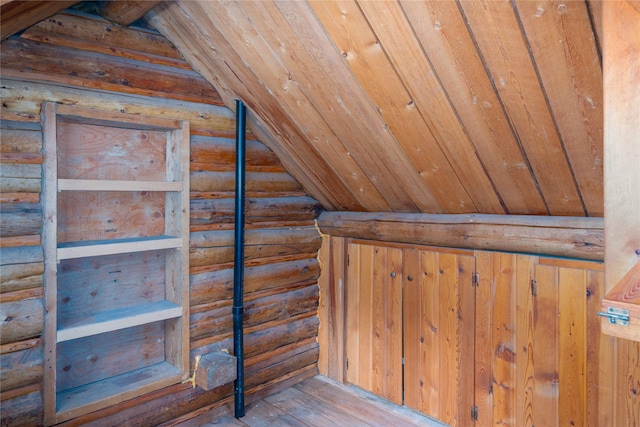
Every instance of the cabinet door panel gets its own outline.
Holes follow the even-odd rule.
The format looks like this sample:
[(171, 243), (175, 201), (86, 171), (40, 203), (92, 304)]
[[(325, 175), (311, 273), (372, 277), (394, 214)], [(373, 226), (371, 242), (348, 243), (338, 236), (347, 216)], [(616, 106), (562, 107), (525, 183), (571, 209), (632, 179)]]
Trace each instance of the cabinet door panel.
[(347, 282), (347, 381), (395, 403), (402, 404), (402, 249), (350, 243), (348, 249), (349, 260)]
[(404, 376), (405, 405), (454, 425), (459, 423), (461, 410), (465, 415), (472, 405), (473, 383), (474, 290), (473, 281), (475, 262), (473, 256), (408, 249), (405, 253), (404, 276), (405, 281), (404, 292), (404, 339), (405, 355)]

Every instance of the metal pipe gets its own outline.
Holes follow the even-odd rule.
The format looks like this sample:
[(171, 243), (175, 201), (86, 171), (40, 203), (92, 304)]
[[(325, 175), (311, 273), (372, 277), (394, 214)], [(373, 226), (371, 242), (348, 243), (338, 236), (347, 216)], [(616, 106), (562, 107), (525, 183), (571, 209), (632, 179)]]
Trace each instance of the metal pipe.
[(232, 312), (233, 316), (233, 326), (234, 354), (237, 360), (236, 379), (234, 383), (235, 418), (242, 418), (245, 414), (244, 389), (244, 358), (243, 335), (243, 303), (244, 281), (244, 227), (245, 205), (245, 166), (246, 108), (241, 100), (236, 100), (236, 173), (235, 206), (234, 255), (234, 288)]

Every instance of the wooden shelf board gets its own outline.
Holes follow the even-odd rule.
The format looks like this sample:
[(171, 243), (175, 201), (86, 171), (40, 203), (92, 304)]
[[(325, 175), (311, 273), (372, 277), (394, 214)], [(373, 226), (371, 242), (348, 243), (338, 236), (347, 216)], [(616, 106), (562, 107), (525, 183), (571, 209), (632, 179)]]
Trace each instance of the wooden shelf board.
[(629, 325), (625, 326), (610, 323), (606, 318), (602, 320), (602, 332), (606, 334), (635, 341), (640, 341), (640, 262), (637, 262), (631, 269), (605, 296), (602, 301), (602, 311), (606, 312), (609, 307), (627, 310), (629, 314)]
[(628, 310), (631, 316), (640, 318), (640, 262), (637, 262), (634, 266), (605, 296), (602, 303), (603, 308), (616, 307)]
[(58, 243), (57, 260), (78, 258), (136, 252), (155, 250), (182, 248), (182, 239), (177, 237), (167, 236), (155, 236), (151, 237), (130, 238), (122, 239)]
[(182, 314), (182, 306), (169, 301), (164, 300), (120, 309), (107, 311), (81, 318), (77, 318), (64, 324), (59, 325), (57, 333), (57, 342), (61, 342), (100, 334), (168, 319), (180, 317)]
[(149, 191), (172, 192), (182, 191), (182, 182), (160, 181), (136, 181), (114, 180), (93, 180), (71, 179), (58, 179), (58, 191)]
[(74, 418), (79, 415), (90, 412), (94, 410), (121, 402), (146, 393), (152, 390), (174, 384), (182, 380), (182, 375), (179, 369), (167, 362), (161, 363), (129, 372), (100, 381), (56, 393), (56, 422), (61, 422)]

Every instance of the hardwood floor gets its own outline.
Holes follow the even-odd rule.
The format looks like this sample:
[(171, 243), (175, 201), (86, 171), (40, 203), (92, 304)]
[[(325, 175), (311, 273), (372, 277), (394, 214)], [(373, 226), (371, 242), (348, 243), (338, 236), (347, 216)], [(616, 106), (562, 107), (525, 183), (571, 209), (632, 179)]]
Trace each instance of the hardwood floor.
[(227, 413), (204, 427), (221, 426), (248, 426), (252, 427), (269, 426), (315, 426), (319, 427), (332, 426), (391, 426), (395, 427), (406, 426), (429, 426), (440, 427), (444, 425), (409, 409), (392, 404), (385, 400), (353, 387), (341, 384), (321, 376), (315, 376), (289, 388), (248, 405), (244, 417), (237, 419)]

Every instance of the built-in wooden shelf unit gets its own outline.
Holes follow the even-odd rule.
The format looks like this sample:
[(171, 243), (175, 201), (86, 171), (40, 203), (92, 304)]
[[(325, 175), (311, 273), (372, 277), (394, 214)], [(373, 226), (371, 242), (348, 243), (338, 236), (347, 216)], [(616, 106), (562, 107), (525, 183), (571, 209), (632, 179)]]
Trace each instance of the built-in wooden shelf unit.
[(187, 377), (189, 368), (188, 307), (189, 188), (189, 123), (177, 120), (103, 111), (45, 102), (42, 113), (45, 153), (43, 198), (45, 213), (43, 244), (45, 253), (45, 365), (44, 398), (45, 424), (55, 424), (181, 381)]

